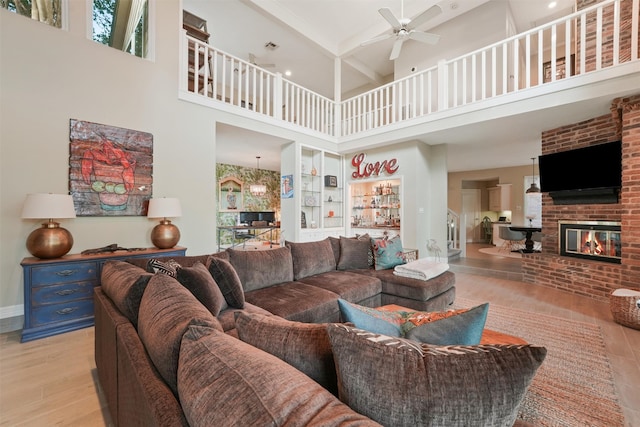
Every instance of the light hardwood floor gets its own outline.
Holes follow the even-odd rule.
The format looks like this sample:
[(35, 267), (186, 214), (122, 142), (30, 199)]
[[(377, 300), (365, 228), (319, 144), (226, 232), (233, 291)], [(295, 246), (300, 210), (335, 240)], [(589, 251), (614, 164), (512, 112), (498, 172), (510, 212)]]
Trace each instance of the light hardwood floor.
[[(96, 375), (93, 346), (93, 327), (21, 344), (19, 331), (0, 334), (0, 426), (108, 426), (112, 425)], [(457, 296), (483, 301), (600, 325), (605, 339), (607, 350), (613, 369), (619, 397), (625, 415), (627, 427), (640, 427), (640, 331), (620, 326), (613, 321), (607, 304), (564, 292), (500, 278), (463, 273), (456, 273)]]

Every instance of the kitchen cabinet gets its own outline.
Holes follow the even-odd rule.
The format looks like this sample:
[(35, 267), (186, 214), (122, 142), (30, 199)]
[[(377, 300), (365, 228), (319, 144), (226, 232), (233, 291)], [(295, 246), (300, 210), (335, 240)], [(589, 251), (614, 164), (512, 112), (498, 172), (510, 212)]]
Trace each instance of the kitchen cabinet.
[(511, 194), (512, 184), (498, 184), (498, 187), (493, 187), (488, 189), (489, 201), (489, 211), (511, 211)]

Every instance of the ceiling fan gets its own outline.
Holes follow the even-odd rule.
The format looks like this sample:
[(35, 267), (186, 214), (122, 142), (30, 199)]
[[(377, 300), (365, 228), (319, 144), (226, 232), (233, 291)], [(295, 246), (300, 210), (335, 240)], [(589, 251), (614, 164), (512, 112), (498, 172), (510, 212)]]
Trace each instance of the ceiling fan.
[(413, 19), (404, 17), (404, 0), (401, 3), (401, 19), (395, 17), (389, 8), (382, 8), (378, 10), (382, 16), (393, 28), (393, 32), (379, 36), (363, 42), (360, 46), (364, 46), (394, 37), (396, 38), (389, 59), (393, 60), (397, 59), (400, 53), (402, 46), (405, 41), (410, 39), (429, 44), (436, 44), (439, 40), (440, 36), (435, 34), (421, 31), (414, 29), (443, 12), (438, 4), (431, 7)]

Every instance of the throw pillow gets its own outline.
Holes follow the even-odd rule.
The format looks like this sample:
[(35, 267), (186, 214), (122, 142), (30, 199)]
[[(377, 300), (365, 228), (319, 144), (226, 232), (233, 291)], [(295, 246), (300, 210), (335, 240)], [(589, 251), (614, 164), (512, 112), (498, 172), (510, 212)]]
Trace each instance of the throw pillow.
[(193, 295), (216, 317), (224, 307), (225, 309), (227, 304), (223, 295), (208, 269), (201, 263), (197, 263), (190, 267), (183, 267), (177, 270), (177, 279), (183, 286), (190, 290)]
[(214, 316), (183, 286), (175, 278), (162, 274), (156, 274), (150, 280), (141, 300), (138, 323), (138, 333), (142, 342), (154, 365), (171, 390), (177, 395), (177, 373), (181, 339), (188, 327), (193, 324), (209, 326), (222, 331), (220, 324)]
[(404, 324), (405, 338), (435, 345), (476, 345), (480, 343), (486, 320), (489, 304), (486, 303), (467, 310), (459, 310), (447, 312), (428, 313), (418, 312), (409, 313), (405, 318), (406, 322)]
[(371, 244), (369, 239), (357, 239), (344, 237), (340, 236), (340, 256), (337, 268), (339, 270), (366, 269), (370, 267), (368, 259), (368, 254), (371, 250)]
[(400, 236), (398, 235), (390, 239), (382, 238), (371, 238), (371, 243), (375, 260), (375, 269), (378, 270), (389, 269), (404, 263), (403, 249)]
[(236, 328), (240, 339), (249, 344), (273, 355), (286, 362), (304, 373), (332, 393), (337, 396), (337, 383), (332, 351), (325, 324), (305, 323), (286, 320), (278, 316), (253, 313), (236, 312)]
[(343, 322), (351, 322), (357, 327), (365, 330), (395, 337), (402, 337), (402, 323), (404, 322), (402, 316), (399, 312), (394, 312), (379, 310), (351, 303), (342, 299), (338, 299), (338, 304)]
[(208, 328), (193, 326), (183, 337), (180, 352), (180, 363), (177, 374), (179, 399), (189, 425), (193, 427), (210, 426), (322, 426), (338, 425), (353, 426), (378, 426), (378, 424), (355, 412), (298, 370), (272, 355), (228, 335)]
[(334, 256), (329, 238), (319, 241), (297, 243), (286, 241), (285, 245), (291, 249), (291, 253), (293, 265), (294, 280), (299, 280), (306, 277), (336, 270), (336, 265)]
[(399, 311), (379, 310), (354, 304), (339, 298), (338, 303), (342, 318), (344, 321), (353, 323), (355, 327), (372, 332), (390, 336), (407, 338), (413, 340), (436, 345), (476, 345), (480, 343), (486, 320), (489, 305), (486, 303), (470, 309), (451, 310), (439, 312), (405, 311)]
[(209, 272), (219, 287), (228, 305), (235, 308), (244, 308), (245, 299), (242, 284), (234, 267), (225, 259), (218, 257), (210, 256)]
[(392, 338), (343, 325), (330, 324), (328, 330), (337, 370), (340, 399), (356, 411), (386, 426), (513, 426), (517, 416), (518, 409), (537, 370), (546, 356), (546, 348), (529, 345), (490, 345), (437, 347), (398, 338)]
[(172, 277), (177, 277), (177, 270), (182, 267), (175, 260), (171, 259), (165, 261), (155, 258), (153, 258), (148, 261), (147, 266), (148, 271), (155, 273), (159, 273), (168, 275)]

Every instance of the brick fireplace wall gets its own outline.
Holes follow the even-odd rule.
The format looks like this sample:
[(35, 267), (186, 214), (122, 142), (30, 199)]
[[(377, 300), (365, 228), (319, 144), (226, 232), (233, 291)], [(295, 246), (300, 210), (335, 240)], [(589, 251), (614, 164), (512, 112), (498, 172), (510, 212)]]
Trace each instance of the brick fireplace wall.
[[(580, 148), (600, 143), (622, 140), (622, 187), (618, 204), (555, 205), (547, 192), (542, 194), (542, 253), (522, 255), (523, 281), (530, 283), (555, 288), (601, 300), (608, 300), (609, 293), (618, 288), (631, 288), (640, 289), (640, 94), (630, 97), (613, 100), (610, 114), (544, 132), (542, 136), (542, 155), (546, 154)], [(622, 260), (620, 265), (603, 262), (558, 256), (558, 220), (604, 220), (621, 222)]]

